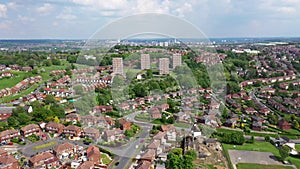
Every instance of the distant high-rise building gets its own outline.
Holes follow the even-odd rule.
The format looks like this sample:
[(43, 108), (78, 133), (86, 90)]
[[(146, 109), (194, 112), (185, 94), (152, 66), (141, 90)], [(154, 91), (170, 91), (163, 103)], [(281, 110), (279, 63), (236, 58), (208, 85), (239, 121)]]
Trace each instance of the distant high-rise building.
[(169, 65), (170, 63), (169, 58), (159, 58), (159, 74), (162, 74), (160, 75), (165, 74), (169, 74)]
[(181, 54), (175, 53), (177, 54), (173, 54), (172, 62), (173, 64), (173, 68), (174, 70), (177, 66), (181, 66), (182, 64), (182, 58)]
[(149, 69), (150, 69), (150, 55), (148, 54), (141, 54), (141, 68), (142, 70)]
[(113, 58), (113, 72), (114, 74), (118, 74), (123, 75), (123, 59), (121, 58)]

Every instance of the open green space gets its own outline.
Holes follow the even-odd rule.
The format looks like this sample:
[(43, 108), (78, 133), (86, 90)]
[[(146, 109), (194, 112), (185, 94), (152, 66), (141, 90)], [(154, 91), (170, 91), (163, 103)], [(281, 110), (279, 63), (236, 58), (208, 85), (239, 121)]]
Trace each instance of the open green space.
[(227, 151), (230, 149), (235, 150), (242, 150), (255, 151), (266, 152), (270, 152), (274, 154), (274, 155), (278, 157), (280, 156), (279, 153), (278, 149), (270, 143), (268, 142), (261, 142), (257, 141), (253, 143), (245, 143), (242, 145), (235, 145), (225, 144), (223, 143), (224, 150)]
[(31, 149), (35, 150), (44, 149), (44, 148), (49, 147), (55, 145), (57, 145), (59, 143), (55, 141), (54, 142), (50, 142), (36, 146)]
[(112, 161), (108, 156), (107, 154), (102, 153), (101, 156), (102, 161), (104, 164), (108, 164)]
[(10, 88), (14, 86), (25, 78), (27, 74), (30, 74), (27, 72), (23, 72), (13, 71), (9, 71), (15, 75), (13, 77), (0, 79), (0, 90), (6, 88)]
[(186, 128), (190, 128), (191, 125), (186, 123), (174, 123), (174, 126), (177, 127)]
[(295, 148), (299, 153), (300, 151), (300, 144), (296, 144), (295, 147)]
[(285, 159), (295, 165), (298, 169), (300, 169), (300, 158), (291, 157), (287, 157), (287, 159)]
[(237, 164), (237, 169), (292, 169), (294, 168), (289, 166), (275, 165), (267, 165), (261, 164), (245, 163), (241, 163)]

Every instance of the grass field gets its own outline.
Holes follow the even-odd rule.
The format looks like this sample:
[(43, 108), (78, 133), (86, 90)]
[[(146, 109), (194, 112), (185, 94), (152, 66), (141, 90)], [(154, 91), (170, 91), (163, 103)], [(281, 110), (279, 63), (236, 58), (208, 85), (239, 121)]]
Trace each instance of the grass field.
[(300, 144), (296, 144), (295, 147), (295, 148), (299, 153), (300, 151)]
[(190, 124), (182, 123), (174, 123), (174, 126), (177, 127), (185, 128), (189, 128), (192, 126)]
[(290, 157), (288, 157), (287, 160), (289, 161), (293, 164), (299, 169), (300, 169), (300, 158)]
[(289, 166), (273, 165), (266, 165), (260, 164), (244, 163), (241, 163), (237, 164), (237, 169), (292, 169), (294, 168)]
[(237, 150), (242, 150), (255, 151), (266, 152), (270, 152), (274, 154), (275, 156), (279, 157), (279, 153), (278, 149), (271, 144), (272, 143), (266, 142), (259, 142), (257, 141), (252, 144), (248, 143), (244, 143), (243, 145), (237, 145), (223, 144), (224, 149), (227, 151), (230, 149)]
[(112, 161), (108, 156), (107, 154), (102, 153), (101, 155), (102, 161), (104, 164), (108, 164)]
[(47, 143), (33, 147), (32, 149), (35, 150), (43, 149), (47, 147), (54, 146), (52, 145), (56, 145), (59, 143), (57, 142), (49, 142)]

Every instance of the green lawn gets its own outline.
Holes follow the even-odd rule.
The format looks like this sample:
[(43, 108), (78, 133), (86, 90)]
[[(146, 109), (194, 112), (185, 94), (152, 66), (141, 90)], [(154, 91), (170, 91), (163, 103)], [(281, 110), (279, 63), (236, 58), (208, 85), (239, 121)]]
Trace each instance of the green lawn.
[(241, 163), (237, 164), (237, 169), (292, 169), (294, 168), (289, 166), (273, 165), (266, 165), (260, 164), (244, 163)]
[(58, 142), (50, 142), (36, 146), (31, 149), (35, 150), (44, 149), (44, 148), (52, 146), (58, 144)]
[(102, 161), (104, 164), (109, 164), (111, 161), (107, 154), (102, 153), (101, 155)]
[(223, 142), (223, 146), (226, 152), (227, 151), (230, 149), (237, 150), (242, 150), (255, 151), (266, 152), (270, 152), (274, 154), (274, 155), (279, 157), (279, 152), (277, 148), (270, 143), (268, 142), (259, 142), (257, 141), (252, 144), (250, 143), (245, 143), (242, 145), (236, 145), (224, 144)]
[(182, 123), (175, 123), (174, 126), (177, 127), (186, 128), (190, 128), (191, 125), (190, 124)]
[(290, 157), (288, 157), (287, 160), (289, 161), (293, 164), (299, 169), (300, 169), (300, 158)]
[(26, 74), (29, 74), (33, 75), (31, 73), (25, 72), (9, 71), (11, 72), (16, 76), (14, 76), (10, 78), (6, 78), (0, 79), (0, 90), (6, 88), (10, 88), (14, 86), (25, 78)]
[(299, 153), (300, 151), (300, 144), (295, 144), (295, 148)]

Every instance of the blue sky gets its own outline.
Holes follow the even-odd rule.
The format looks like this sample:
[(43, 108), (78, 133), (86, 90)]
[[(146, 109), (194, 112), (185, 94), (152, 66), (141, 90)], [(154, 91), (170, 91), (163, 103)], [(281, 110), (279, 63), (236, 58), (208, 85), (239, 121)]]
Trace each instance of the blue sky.
[(172, 0), (72, 0), (0, 0), (0, 39), (66, 39), (86, 39), (102, 27), (117, 19), (130, 15), (150, 12), (174, 15), (188, 21), (196, 26), (209, 37), (273, 37), (286, 36), (291, 37), (296, 36), (300, 36), (300, 0)]

